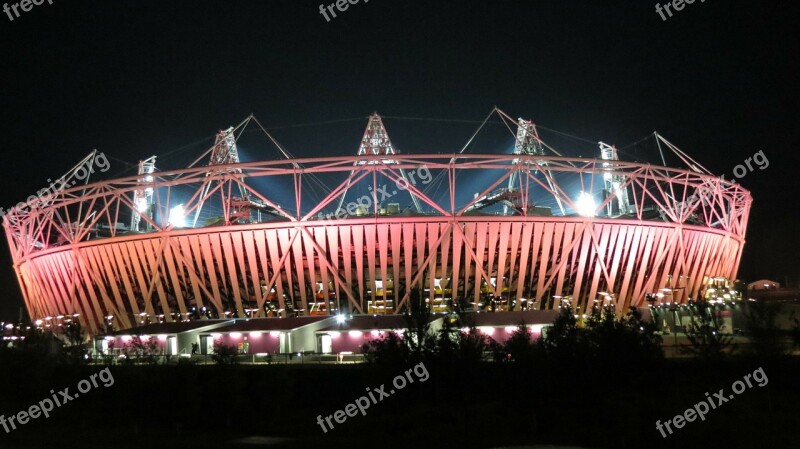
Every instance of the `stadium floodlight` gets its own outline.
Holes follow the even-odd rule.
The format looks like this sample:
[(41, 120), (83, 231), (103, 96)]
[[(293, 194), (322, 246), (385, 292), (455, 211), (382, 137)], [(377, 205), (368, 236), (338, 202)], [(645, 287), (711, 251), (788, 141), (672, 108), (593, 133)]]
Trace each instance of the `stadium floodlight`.
[(597, 207), (593, 197), (591, 194), (582, 190), (575, 204), (577, 209), (576, 212), (580, 215), (586, 217), (594, 217), (596, 212)]
[(168, 222), (169, 220), (169, 225), (180, 228), (186, 226), (186, 219), (183, 204), (179, 204), (171, 209), (169, 215)]

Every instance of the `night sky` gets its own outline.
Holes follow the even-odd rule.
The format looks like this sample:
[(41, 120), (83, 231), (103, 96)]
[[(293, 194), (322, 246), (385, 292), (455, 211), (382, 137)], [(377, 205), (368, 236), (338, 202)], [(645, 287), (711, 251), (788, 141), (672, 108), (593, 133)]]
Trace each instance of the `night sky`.
[[(755, 198), (740, 278), (800, 278), (796, 261), (800, 248), (797, 191), (797, 107), (798, 45), (796, 1), (696, 1), (664, 22), (655, 11), (655, 2), (439, 1), (362, 0), (329, 22), (319, 13), (319, 3), (295, 0), (179, 1), (52, 1), (10, 20), (4, 12), (0, 17), (0, 88), (2, 152), (0, 206), (7, 208), (47, 185), (46, 180), (63, 174), (94, 148), (108, 155), (112, 167), (105, 175), (133, 174), (131, 167), (142, 157), (170, 154), (161, 168), (182, 168), (205, 150), (216, 130), (236, 124), (253, 112), (295, 156), (354, 154), (368, 115), (375, 110), (387, 116), (481, 121), (495, 105), (512, 115), (530, 118), (544, 126), (594, 142), (601, 140), (623, 147), (657, 131), (715, 173), (731, 178), (734, 167), (762, 149), (770, 163), (739, 180)], [(440, 124), (386, 120), (395, 145), (408, 152), (451, 152), (459, 150), (476, 126)], [(0, 319), (13, 318), (22, 302), (4, 237), (0, 257)], [(247, 157), (275, 159), (277, 152)]]

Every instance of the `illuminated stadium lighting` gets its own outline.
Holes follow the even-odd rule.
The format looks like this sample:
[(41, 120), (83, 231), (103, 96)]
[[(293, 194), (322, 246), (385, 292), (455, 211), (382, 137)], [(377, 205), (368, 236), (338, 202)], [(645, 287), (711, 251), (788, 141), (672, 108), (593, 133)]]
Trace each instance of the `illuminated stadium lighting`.
[(579, 196), (575, 204), (577, 209), (576, 212), (580, 215), (586, 217), (594, 217), (597, 207), (595, 202), (593, 196), (589, 193), (582, 191)]
[(186, 226), (186, 219), (183, 204), (180, 204), (170, 209), (169, 217), (168, 221), (170, 225), (176, 227), (181, 228)]

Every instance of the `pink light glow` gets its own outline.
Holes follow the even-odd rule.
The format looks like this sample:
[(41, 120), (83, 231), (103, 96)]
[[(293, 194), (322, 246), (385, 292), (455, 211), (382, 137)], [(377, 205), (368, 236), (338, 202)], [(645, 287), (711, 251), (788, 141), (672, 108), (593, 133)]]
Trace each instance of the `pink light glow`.
[(233, 332), (229, 334), (231, 338), (236, 339), (241, 338), (242, 334), (238, 332)]
[(272, 331), (268, 334), (272, 337), (278, 337), (280, 334), (280, 332), (276, 331)]
[(259, 338), (262, 336), (262, 332), (255, 331), (249, 333), (249, 336), (253, 338)]
[(363, 332), (362, 331), (352, 330), (354, 331), (349, 331), (348, 335), (351, 337), (357, 338), (362, 336)]

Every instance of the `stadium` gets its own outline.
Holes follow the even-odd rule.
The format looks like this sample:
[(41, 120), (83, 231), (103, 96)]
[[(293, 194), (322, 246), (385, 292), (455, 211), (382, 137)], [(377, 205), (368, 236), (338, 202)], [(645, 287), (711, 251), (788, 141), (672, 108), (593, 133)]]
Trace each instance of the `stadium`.
[[(651, 136), (661, 154), (661, 164), (621, 160), (617, 147), (596, 142), (596, 158), (566, 156), (539, 137), (539, 128), (530, 120), (514, 119), (496, 108), (459, 151), (432, 154), (396, 150), (381, 115), (370, 115), (363, 137), (351, 156), (294, 157), (253, 117), (217, 133), (213, 145), (186, 168), (160, 169), (155, 156), (139, 162), (137, 174), (83, 184), (75, 169), (60, 180), (60, 186), (6, 213), (4, 225), (18, 279), (31, 319), (51, 327), (73, 316), (93, 335), (162, 323), (239, 318), (401, 314), (413, 300), (425, 300), (433, 312), (525, 312), (557, 309), (565, 300), (584, 313), (595, 304), (612, 304), (621, 312), (655, 297), (662, 303), (681, 304), (700, 296), (714, 279), (735, 279), (742, 253), (752, 197), (741, 185), (719, 178), (657, 133)], [(278, 151), (280, 159), (240, 161), (238, 140), (256, 127)], [(506, 140), (495, 146), (474, 144), (491, 116), (502, 127)], [(679, 161), (682, 167), (667, 167), (665, 154)], [(76, 167), (92, 166), (96, 151)]]

